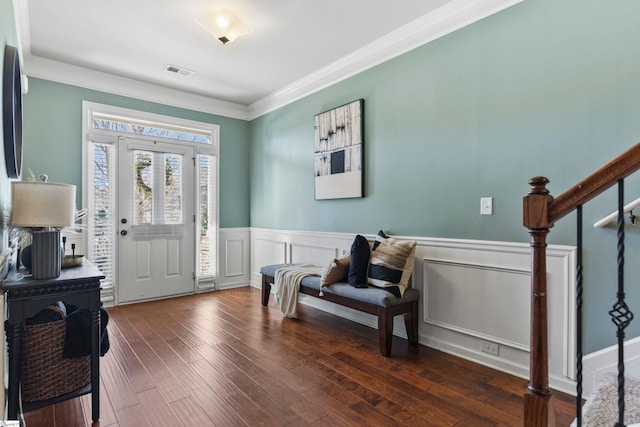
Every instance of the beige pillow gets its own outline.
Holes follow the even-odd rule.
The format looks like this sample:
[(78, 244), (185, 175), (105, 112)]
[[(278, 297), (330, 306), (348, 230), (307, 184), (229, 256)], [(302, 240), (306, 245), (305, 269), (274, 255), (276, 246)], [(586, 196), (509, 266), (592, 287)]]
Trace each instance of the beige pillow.
[(348, 273), (350, 260), (350, 256), (348, 255), (341, 258), (337, 258), (332, 261), (323, 274), (321, 278), (321, 287), (326, 286), (342, 281), (346, 281)]

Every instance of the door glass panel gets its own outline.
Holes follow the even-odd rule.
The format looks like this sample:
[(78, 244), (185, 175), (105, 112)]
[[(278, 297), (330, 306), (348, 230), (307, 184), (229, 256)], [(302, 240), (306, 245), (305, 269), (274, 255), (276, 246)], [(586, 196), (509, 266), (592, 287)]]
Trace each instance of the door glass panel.
[(165, 177), (164, 181), (165, 187), (164, 210), (164, 224), (182, 224), (182, 201), (183, 197), (182, 192), (182, 155), (165, 153), (164, 155), (165, 163)]
[(90, 194), (92, 198), (92, 216), (89, 221), (89, 234), (93, 243), (89, 248), (89, 255), (91, 260), (102, 272), (106, 277), (102, 282), (103, 289), (113, 287), (113, 258), (115, 234), (114, 227), (114, 170), (114, 148), (113, 144), (91, 143), (91, 156), (93, 161), (91, 165), (91, 183), (93, 190)]
[(198, 278), (214, 277), (216, 273), (216, 219), (215, 215), (216, 211), (215, 190), (216, 186), (215, 179), (215, 157), (208, 155), (198, 155), (198, 211), (199, 227), (198, 240), (199, 255)]
[(153, 152), (135, 151), (133, 156), (134, 178), (134, 225), (149, 224), (153, 224), (153, 189), (154, 185), (153, 174)]

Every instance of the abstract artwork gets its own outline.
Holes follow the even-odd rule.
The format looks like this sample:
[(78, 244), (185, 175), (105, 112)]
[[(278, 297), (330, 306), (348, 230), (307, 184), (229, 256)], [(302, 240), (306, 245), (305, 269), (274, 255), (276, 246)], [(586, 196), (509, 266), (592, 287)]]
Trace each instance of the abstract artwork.
[(363, 197), (363, 169), (362, 165), (363, 157), (363, 108), (364, 100), (361, 99), (314, 116), (315, 162), (315, 200)]

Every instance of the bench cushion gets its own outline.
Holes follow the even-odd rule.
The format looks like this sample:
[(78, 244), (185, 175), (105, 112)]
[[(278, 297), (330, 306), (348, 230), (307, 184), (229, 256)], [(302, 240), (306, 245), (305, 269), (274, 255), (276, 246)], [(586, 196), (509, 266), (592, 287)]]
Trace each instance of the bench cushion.
[[(411, 301), (415, 301), (419, 299), (419, 291), (415, 289), (409, 288), (405, 291), (404, 296), (400, 298), (389, 292), (381, 288), (370, 286), (366, 288), (355, 288), (344, 281), (323, 287), (323, 292), (336, 294), (347, 298), (372, 304), (384, 307), (388, 307), (402, 303)], [(302, 286), (320, 291), (320, 277), (316, 276), (309, 276), (302, 279), (301, 286)], [(276, 269), (285, 264), (266, 265), (261, 268), (260, 273), (267, 276), (275, 277)]]

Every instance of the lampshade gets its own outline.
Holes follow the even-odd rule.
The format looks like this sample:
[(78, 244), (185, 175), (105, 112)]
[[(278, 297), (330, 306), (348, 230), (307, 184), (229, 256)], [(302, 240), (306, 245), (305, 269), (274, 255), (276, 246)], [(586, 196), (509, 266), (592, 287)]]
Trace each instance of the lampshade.
[(19, 227), (57, 227), (61, 228), (73, 225), (75, 221), (75, 205), (76, 189), (75, 185), (61, 183), (39, 182), (23, 182), (12, 182), (12, 206), (9, 225)]
[(201, 18), (196, 18), (195, 21), (199, 26), (208, 32), (224, 44), (232, 41), (243, 35), (247, 34), (250, 32), (248, 27), (238, 18), (225, 8), (206, 15)]

